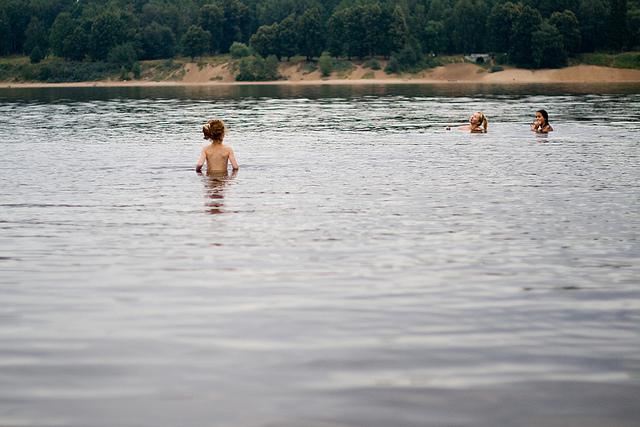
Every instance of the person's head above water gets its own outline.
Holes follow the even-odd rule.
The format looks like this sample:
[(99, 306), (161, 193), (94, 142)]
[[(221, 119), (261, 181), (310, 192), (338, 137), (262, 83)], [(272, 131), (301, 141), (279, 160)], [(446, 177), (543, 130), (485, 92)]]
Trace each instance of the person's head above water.
[(204, 139), (209, 139), (215, 142), (220, 142), (223, 140), (225, 133), (225, 126), (223, 121), (218, 119), (212, 119), (207, 122), (203, 127)]
[(488, 121), (486, 117), (483, 113), (478, 111), (471, 116), (469, 121), (470, 125), (471, 131), (483, 131), (479, 128), (482, 127), (484, 132), (486, 132), (488, 127)]
[(548, 114), (546, 110), (542, 109), (541, 110), (537, 110), (535, 114), (536, 120), (537, 121), (543, 126), (549, 125)]

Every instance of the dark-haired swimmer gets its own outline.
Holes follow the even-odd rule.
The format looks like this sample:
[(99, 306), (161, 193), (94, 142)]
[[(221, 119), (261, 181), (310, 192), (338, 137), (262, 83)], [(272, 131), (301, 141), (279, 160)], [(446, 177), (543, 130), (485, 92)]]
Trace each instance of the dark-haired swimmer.
[(549, 123), (548, 114), (546, 110), (542, 109), (535, 112), (535, 119), (531, 126), (531, 130), (537, 133), (548, 133), (554, 130)]

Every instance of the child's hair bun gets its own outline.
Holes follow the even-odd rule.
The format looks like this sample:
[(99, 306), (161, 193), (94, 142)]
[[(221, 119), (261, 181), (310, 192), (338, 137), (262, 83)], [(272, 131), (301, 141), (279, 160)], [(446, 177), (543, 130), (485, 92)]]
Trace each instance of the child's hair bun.
[(205, 139), (210, 139), (214, 141), (220, 141), (223, 139), (225, 132), (225, 126), (223, 121), (218, 119), (214, 119), (208, 121), (203, 127), (203, 133)]

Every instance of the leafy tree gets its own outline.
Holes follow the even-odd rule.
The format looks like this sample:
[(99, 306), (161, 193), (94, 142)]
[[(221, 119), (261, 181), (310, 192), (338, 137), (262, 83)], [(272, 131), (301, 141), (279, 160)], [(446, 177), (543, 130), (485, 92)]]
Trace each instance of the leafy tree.
[(63, 56), (63, 44), (65, 39), (71, 35), (75, 27), (80, 24), (73, 19), (70, 13), (66, 12), (61, 12), (56, 18), (51, 27), (49, 37), (49, 44), (54, 54), (58, 56)]
[(193, 60), (196, 56), (200, 56), (208, 51), (210, 44), (211, 34), (200, 27), (193, 24), (187, 31), (183, 37), (182, 42), (182, 50), (185, 55), (190, 56)]
[(25, 36), (25, 32), (31, 19), (29, 4), (27, 0), (3, 0), (0, 3), (0, 8), (4, 9), (9, 27), (9, 35), (8, 40), (10, 53), (22, 53)]
[(609, 0), (610, 6), (610, 11), (608, 23), (607, 40), (610, 47), (617, 50), (621, 50), (626, 45), (628, 36), (627, 25), (627, 0)]
[(451, 36), (454, 51), (468, 53), (481, 50), (484, 40), (484, 21), (479, 19), (477, 15), (484, 16), (484, 3), (477, 3), (470, 0), (458, 0), (455, 5), (451, 16), (451, 20), (453, 29)]
[(609, 7), (608, 0), (582, 0), (577, 15), (580, 25), (580, 31), (582, 38), (582, 51), (591, 52), (605, 47), (606, 43), (607, 23), (609, 19)]
[(279, 31), (279, 25), (277, 23), (270, 25), (262, 25), (251, 38), (250, 43), (251, 47), (260, 55), (266, 56), (277, 53), (277, 46)]
[(5, 55), (9, 54), (11, 46), (10, 42), (10, 38), (11, 34), (9, 20), (5, 11), (3, 8), (0, 8), (0, 55)]
[(510, 42), (515, 22), (522, 12), (522, 4), (517, 5), (511, 2), (497, 3), (492, 9), (487, 20), (488, 46), (489, 50), (496, 52), (508, 52), (510, 47)]
[[(382, 8), (378, 3), (366, 5), (360, 8), (356, 8), (355, 25), (360, 27), (364, 37), (360, 46), (360, 52), (356, 55), (361, 57), (368, 56), (372, 56), (377, 54), (390, 55), (392, 48), (393, 37), (400, 35), (391, 33), (392, 15), (392, 11), (387, 8)], [(400, 9), (398, 19), (405, 22), (398, 22), (398, 31), (402, 31), (402, 25), (406, 25), (406, 19), (401, 19), (405, 16)], [(399, 43), (401, 40), (394, 40)]]
[(246, 42), (250, 37), (251, 17), (249, 8), (243, 3), (238, 0), (218, 0), (218, 4), (222, 7), (224, 14), (222, 37), (220, 44), (220, 52), (227, 52), (234, 41)]
[(422, 58), (423, 60), (422, 50), (417, 41), (413, 37), (400, 51), (392, 55), (385, 70), (388, 73), (394, 73), (413, 70), (421, 68)]
[(278, 61), (276, 57), (272, 55), (267, 58), (266, 60), (259, 55), (255, 56), (250, 56), (241, 59), (239, 65), (239, 72), (235, 79), (239, 81), (263, 81), (276, 80), (279, 78), (278, 69)]
[(40, 62), (44, 59), (45, 55), (43, 50), (39, 47), (41, 46), (36, 45), (34, 49), (32, 51), (30, 55), (30, 62), (35, 64)]
[(403, 10), (406, 20), (408, 28), (411, 34), (415, 37), (421, 42), (425, 41), (424, 40), (424, 30), (428, 22), (427, 9), (425, 4), (416, 4), (414, 8), (408, 10)]
[(221, 6), (214, 4), (205, 4), (200, 10), (199, 22), (201, 27), (205, 30), (210, 32), (211, 36), (211, 44), (210, 51), (215, 52), (219, 51), (223, 35), (224, 11)]
[(107, 58), (108, 62), (116, 64), (121, 65), (127, 70), (131, 70), (134, 64), (137, 60), (137, 53), (135, 48), (132, 43), (124, 43), (111, 48), (108, 54)]
[(63, 40), (62, 55), (65, 59), (75, 60), (82, 60), (89, 54), (90, 36), (88, 32), (85, 29), (83, 25), (79, 25), (74, 28), (72, 33)]
[(450, 0), (432, 0), (429, 7), (428, 18), (430, 20), (443, 22), (447, 20), (449, 16), (449, 12), (452, 7)]
[(175, 55), (176, 45), (176, 40), (173, 31), (167, 26), (153, 22), (144, 28), (143, 29), (140, 34), (140, 43), (142, 50), (142, 59), (151, 59), (170, 58)]
[(560, 12), (564, 10), (570, 10), (574, 11), (578, 9), (581, 0), (525, 0), (524, 4), (528, 5), (536, 9), (540, 12), (543, 17), (549, 17), (552, 13), (556, 12)]
[(627, 27), (629, 30), (629, 48), (636, 49), (640, 48), (640, 7), (631, 7), (627, 16)]
[(563, 38), (564, 46), (567, 53), (574, 54), (580, 51), (581, 36), (579, 23), (574, 13), (569, 10), (565, 10), (562, 12), (553, 12), (549, 20), (549, 23), (555, 26), (560, 32)]
[(564, 44), (562, 35), (556, 27), (545, 21), (539, 27), (532, 35), (532, 55), (534, 65), (538, 68), (557, 68), (567, 65), (567, 54), (564, 48)]
[(539, 30), (542, 23), (542, 18), (539, 12), (529, 6), (524, 6), (519, 15), (514, 22), (512, 36), (510, 45), (509, 56), (510, 61), (519, 66), (526, 67), (530, 67), (534, 65), (534, 61), (531, 54), (532, 42), (532, 35), (535, 31)]
[(140, 24), (143, 28), (155, 22), (161, 25), (169, 27), (176, 36), (183, 34), (184, 29), (181, 17), (184, 11), (181, 11), (176, 4), (164, 2), (157, 0), (152, 0), (143, 5), (140, 15)]
[(307, 60), (309, 60), (320, 55), (324, 49), (325, 43), (325, 31), (320, 10), (318, 8), (314, 8), (306, 11), (298, 20), (299, 42), (299, 53), (306, 56)]
[(274, 53), (279, 59), (283, 56), (289, 58), (297, 53), (298, 53), (298, 33), (297, 22), (294, 16), (290, 15), (278, 24), (277, 41), (277, 52)]
[(443, 22), (439, 21), (428, 21), (427, 25), (425, 29), (425, 42), (426, 42), (423, 46), (424, 51), (434, 53), (441, 53), (446, 51), (447, 45), (447, 37), (445, 33), (445, 27)]
[(256, 18), (260, 25), (267, 25), (281, 21), (292, 14), (296, 16), (302, 15), (306, 11), (316, 8), (321, 7), (323, 2), (316, 0), (269, 0), (267, 1), (259, 1), (256, 7)]
[(108, 53), (111, 48), (126, 41), (127, 37), (126, 28), (125, 24), (118, 14), (110, 12), (104, 12), (95, 19), (91, 27), (90, 40), (90, 56), (95, 60), (102, 60), (106, 59)]
[(328, 21), (328, 45), (329, 53), (334, 56), (338, 56), (344, 54), (348, 51), (349, 41), (345, 34), (347, 30), (348, 13), (344, 10), (337, 11), (332, 14)]
[(231, 46), (230, 49), (230, 53), (232, 57), (237, 59), (247, 57), (251, 55), (251, 50), (246, 44), (238, 42), (234, 42)]
[(409, 37), (409, 30), (405, 15), (401, 7), (400, 6), (396, 6), (393, 11), (390, 27), (389, 35), (391, 51), (396, 52), (403, 48), (407, 44)]
[(362, 57), (369, 56), (379, 53), (389, 52), (390, 48), (386, 44), (387, 36), (390, 30), (391, 16), (383, 11), (377, 3), (373, 5), (360, 5), (336, 11), (329, 20), (329, 49), (332, 54), (337, 55), (345, 54), (349, 57), (357, 56)]
[(73, 0), (30, 0), (29, 5), (31, 14), (39, 19), (46, 28), (50, 28), (58, 15), (63, 12), (69, 12), (75, 7), (77, 2)]
[(333, 59), (329, 53), (330, 52), (323, 52), (319, 58), (318, 63), (322, 77), (326, 77), (330, 76), (333, 70)]
[(141, 68), (140, 63), (136, 61), (133, 65), (133, 66), (131, 70), (135, 79), (140, 79), (141, 75)]
[(49, 35), (47, 31), (42, 22), (37, 17), (33, 16), (25, 32), (25, 41), (24, 46), (25, 52), (30, 52), (36, 47), (40, 47), (43, 53), (48, 49), (48, 41)]

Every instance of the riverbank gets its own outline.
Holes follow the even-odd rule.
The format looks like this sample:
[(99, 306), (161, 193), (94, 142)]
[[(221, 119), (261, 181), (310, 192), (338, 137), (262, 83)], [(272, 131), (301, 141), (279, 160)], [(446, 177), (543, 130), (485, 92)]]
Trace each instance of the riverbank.
[(640, 69), (625, 69), (591, 65), (579, 65), (558, 69), (531, 70), (527, 69), (509, 68), (500, 71), (492, 72), (488, 69), (471, 63), (456, 63), (448, 64), (413, 74), (387, 74), (382, 69), (374, 70), (366, 67), (362, 64), (355, 64), (350, 70), (334, 73), (328, 77), (323, 77), (318, 69), (307, 69), (302, 63), (282, 63), (278, 71), (283, 78), (275, 81), (259, 82), (236, 82), (233, 68), (227, 63), (217, 64), (207, 64), (186, 62), (174, 73), (166, 75), (159, 79), (151, 73), (136, 80), (118, 80), (112, 79), (93, 81), (59, 83), (0, 81), (0, 88), (75, 87), (180, 86), (215, 85), (245, 85), (268, 84), (291, 85), (310, 84), (315, 85), (336, 84), (429, 84), (452, 83), (501, 84), (499, 85), (546, 83), (640, 83)]

